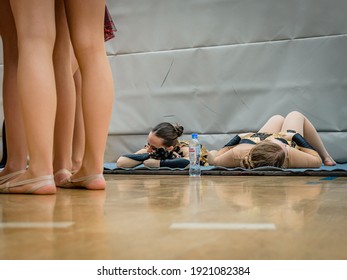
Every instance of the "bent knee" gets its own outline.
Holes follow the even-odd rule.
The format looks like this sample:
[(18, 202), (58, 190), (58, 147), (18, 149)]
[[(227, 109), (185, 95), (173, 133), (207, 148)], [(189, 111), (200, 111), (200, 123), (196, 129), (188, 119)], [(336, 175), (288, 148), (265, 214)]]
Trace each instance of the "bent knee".
[(277, 121), (279, 121), (283, 122), (285, 118), (281, 115), (275, 115), (270, 118)]
[(287, 114), (287, 117), (299, 116), (303, 116), (303, 114), (301, 112), (297, 111), (291, 111), (291, 112)]

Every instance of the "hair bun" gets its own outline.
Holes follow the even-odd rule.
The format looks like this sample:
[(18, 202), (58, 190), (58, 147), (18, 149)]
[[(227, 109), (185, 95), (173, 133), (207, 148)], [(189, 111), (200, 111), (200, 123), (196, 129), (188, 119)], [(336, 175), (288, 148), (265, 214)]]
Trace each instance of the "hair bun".
[(184, 129), (182, 125), (181, 127), (181, 125), (176, 123), (177, 124), (173, 125), (177, 133), (177, 137), (180, 137), (183, 133)]

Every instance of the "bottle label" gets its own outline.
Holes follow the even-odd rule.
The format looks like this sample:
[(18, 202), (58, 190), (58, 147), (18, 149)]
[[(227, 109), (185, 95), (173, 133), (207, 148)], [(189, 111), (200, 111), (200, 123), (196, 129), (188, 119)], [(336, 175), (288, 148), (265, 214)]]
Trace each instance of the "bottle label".
[(200, 147), (189, 147), (189, 152), (190, 164), (199, 164), (200, 162)]

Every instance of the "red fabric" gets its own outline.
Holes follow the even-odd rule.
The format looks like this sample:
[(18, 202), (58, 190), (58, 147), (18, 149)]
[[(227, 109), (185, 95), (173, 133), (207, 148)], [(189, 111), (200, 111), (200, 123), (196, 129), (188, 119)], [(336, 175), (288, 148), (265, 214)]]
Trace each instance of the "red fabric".
[(105, 6), (105, 10), (104, 25), (104, 40), (105, 42), (115, 37), (115, 33), (117, 30), (110, 14), (108, 10), (107, 6)]

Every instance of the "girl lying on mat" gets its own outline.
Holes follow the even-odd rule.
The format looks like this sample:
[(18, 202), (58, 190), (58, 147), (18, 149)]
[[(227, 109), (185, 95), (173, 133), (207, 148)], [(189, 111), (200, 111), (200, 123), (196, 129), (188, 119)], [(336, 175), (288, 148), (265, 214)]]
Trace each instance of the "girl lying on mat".
[(278, 115), (272, 116), (260, 130), (256, 133), (246, 133), (237, 135), (228, 142), (223, 148), (218, 151), (214, 150), (209, 152), (208, 161), (210, 165), (229, 167), (234, 167), (253, 168), (265, 166), (272, 166), (282, 168), (319, 168), (323, 164), (329, 166), (336, 165), (336, 163), (328, 153), (317, 131), (310, 121), (301, 112), (293, 111), (285, 117)]
[[(183, 126), (176, 124), (174, 125), (170, 123), (163, 122), (153, 128), (148, 135), (147, 144), (141, 149), (135, 153), (123, 155), (116, 162), (118, 168), (131, 168), (143, 163), (146, 167), (161, 167), (180, 168), (184, 168), (189, 165), (189, 142), (177, 139), (182, 135), (184, 130)], [(202, 146), (201, 149), (201, 155), (200, 159), (201, 165), (207, 165), (207, 150)]]

